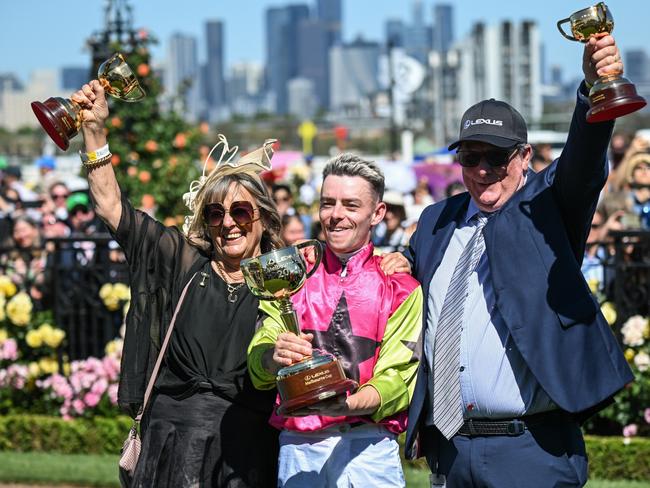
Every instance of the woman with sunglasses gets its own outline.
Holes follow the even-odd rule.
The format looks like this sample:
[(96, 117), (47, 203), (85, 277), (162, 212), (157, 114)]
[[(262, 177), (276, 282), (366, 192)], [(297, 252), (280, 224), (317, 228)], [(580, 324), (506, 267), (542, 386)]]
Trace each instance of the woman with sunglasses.
[(162, 342), (178, 303), (182, 300), (168, 347), (142, 420), (142, 452), (132, 473), (120, 471), (123, 485), (142, 487), (266, 487), (276, 485), (277, 432), (267, 424), (275, 398), (275, 392), (261, 392), (252, 387), (246, 367), (246, 348), (256, 329), (271, 311), (261, 312), (261, 305), (244, 284), (240, 261), (282, 246), (279, 236), (281, 219), (258, 172), (270, 168), (270, 149), (267, 145), (231, 163), (237, 148), (229, 149), (224, 136), (212, 151), (221, 146), (221, 157), (214, 171), (191, 185), (185, 201), (194, 213), (187, 223), (187, 237), (175, 228), (166, 227), (142, 212), (135, 210), (119, 189), (112, 167), (104, 130), (108, 112), (104, 91), (98, 81), (93, 81), (71, 96), (83, 109), (82, 132), (84, 136), (89, 186), (98, 213), (107, 224), (124, 251), (131, 271), (131, 303), (127, 318), (118, 401), (135, 416), (142, 406), (145, 390)]

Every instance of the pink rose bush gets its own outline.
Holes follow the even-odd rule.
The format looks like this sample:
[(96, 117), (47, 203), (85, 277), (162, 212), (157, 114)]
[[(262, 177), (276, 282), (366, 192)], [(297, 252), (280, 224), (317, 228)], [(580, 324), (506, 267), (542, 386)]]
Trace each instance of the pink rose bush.
[[(51, 312), (35, 312), (30, 296), (17, 288), (7, 277), (0, 275), (0, 414), (29, 412), (62, 416), (67, 419), (94, 415), (113, 416), (118, 414), (117, 395), (122, 345), (122, 339), (118, 338), (106, 345), (104, 357), (68, 362), (60, 349), (65, 340), (65, 332), (53, 325)], [(128, 287), (118, 284), (103, 287), (100, 296), (110, 310), (128, 307)]]
[(116, 340), (119, 346), (114, 347), (114, 352), (101, 359), (91, 357), (85, 360), (73, 361), (70, 365), (70, 373), (67, 377), (57, 373), (37, 382), (38, 387), (45, 392), (51, 400), (60, 405), (59, 410), (60, 415), (67, 419), (75, 417), (85, 417), (98, 414), (109, 416), (115, 414), (117, 409), (117, 390), (119, 378), (119, 369), (121, 354), (121, 340)]

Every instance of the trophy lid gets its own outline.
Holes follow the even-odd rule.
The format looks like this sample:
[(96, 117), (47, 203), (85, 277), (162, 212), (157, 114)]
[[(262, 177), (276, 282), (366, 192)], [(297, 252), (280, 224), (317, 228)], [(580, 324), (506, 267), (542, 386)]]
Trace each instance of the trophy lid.
[(337, 357), (332, 354), (318, 350), (314, 350), (312, 356), (299, 362), (283, 368), (278, 371), (277, 376), (278, 379), (293, 375), (297, 373), (317, 367), (332, 362), (337, 361)]

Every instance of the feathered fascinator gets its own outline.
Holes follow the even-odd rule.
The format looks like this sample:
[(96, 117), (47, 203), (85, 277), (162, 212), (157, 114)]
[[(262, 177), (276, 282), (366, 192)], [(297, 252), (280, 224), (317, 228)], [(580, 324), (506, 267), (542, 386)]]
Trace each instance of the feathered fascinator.
[[(274, 153), (272, 146), (278, 140), (274, 139), (267, 139), (261, 147), (250, 152), (233, 162), (239, 150), (238, 146), (230, 147), (226, 138), (223, 134), (219, 134), (217, 142), (208, 154), (204, 162), (202, 173), (198, 180), (193, 180), (189, 186), (189, 191), (183, 195), (183, 200), (191, 214), (185, 217), (183, 227), (184, 234), (188, 235), (195, 216), (197, 195), (206, 184), (224, 176), (236, 173), (249, 173), (257, 175), (261, 172), (271, 170), (271, 159)], [(219, 158), (213, 170), (206, 177), (206, 168), (211, 156), (219, 147), (221, 151)]]

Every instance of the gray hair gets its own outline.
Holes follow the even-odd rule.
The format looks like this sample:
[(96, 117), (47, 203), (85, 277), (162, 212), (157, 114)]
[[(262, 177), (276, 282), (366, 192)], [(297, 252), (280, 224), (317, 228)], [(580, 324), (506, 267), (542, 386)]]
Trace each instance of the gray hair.
[(263, 254), (274, 249), (283, 247), (284, 244), (280, 237), (281, 221), (279, 214), (266, 186), (257, 175), (246, 172), (241, 172), (225, 175), (211, 175), (196, 196), (194, 215), (189, 233), (189, 242), (193, 245), (210, 254), (215, 251), (208, 227), (204, 218), (204, 209), (207, 204), (217, 201), (223, 202), (233, 183), (247, 190), (253, 197), (259, 208), (260, 216), (264, 228), (260, 245)]
[(328, 175), (343, 176), (359, 176), (368, 182), (371, 186), (379, 202), (383, 199), (385, 184), (384, 174), (375, 162), (366, 160), (350, 153), (343, 153), (328, 162), (323, 171), (323, 181)]

